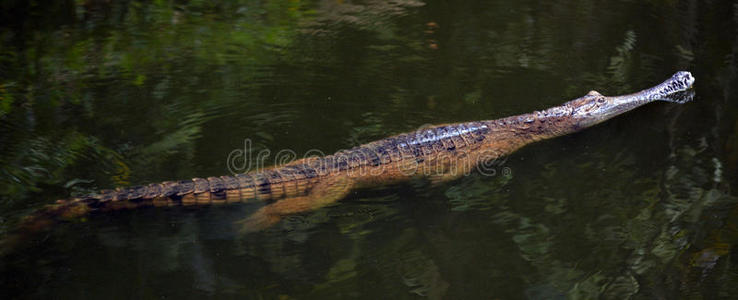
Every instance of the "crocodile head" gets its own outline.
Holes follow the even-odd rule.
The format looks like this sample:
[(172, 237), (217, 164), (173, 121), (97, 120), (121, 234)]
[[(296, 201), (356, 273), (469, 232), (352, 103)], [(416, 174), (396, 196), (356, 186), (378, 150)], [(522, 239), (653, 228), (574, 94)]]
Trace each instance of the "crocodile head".
[(632, 94), (612, 97), (604, 96), (595, 91), (591, 91), (585, 96), (566, 103), (570, 110), (572, 119), (578, 128), (584, 128), (597, 124), (645, 104), (656, 101), (665, 101), (679, 103), (684, 103), (692, 100), (694, 93), (692, 89), (695, 80), (690, 72), (681, 71), (676, 73), (670, 78), (657, 86)]

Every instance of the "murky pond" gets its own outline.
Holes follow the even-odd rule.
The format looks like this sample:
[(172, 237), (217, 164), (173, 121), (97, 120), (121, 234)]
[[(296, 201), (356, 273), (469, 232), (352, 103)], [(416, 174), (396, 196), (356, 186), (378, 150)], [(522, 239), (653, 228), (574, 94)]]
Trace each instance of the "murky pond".
[(12, 298), (271, 298), (621, 299), (729, 298), (738, 292), (738, 198), (736, 194), (738, 158), (738, 5), (729, 1), (312, 1), (86, 1), (6, 1), (0, 7), (0, 234), (9, 234), (22, 216), (50, 202), (103, 189), (179, 179), (226, 175), (246, 170), (232, 156), (270, 150), (264, 164), (273, 165), (279, 151), (330, 153), (425, 125), (498, 118), (555, 106), (593, 90), (609, 95), (633, 92), (660, 82), (678, 70), (690, 70), (697, 79), (695, 100), (686, 104), (654, 103), (579, 133), (529, 145), (498, 163), (492, 176), (475, 174), (440, 185), (412, 182), (353, 193), (335, 205), (288, 217), (264, 231), (242, 234), (232, 224), (260, 208), (257, 204), (193, 207), (148, 208), (97, 214), (59, 225), (3, 255), (0, 267), (0, 290)]

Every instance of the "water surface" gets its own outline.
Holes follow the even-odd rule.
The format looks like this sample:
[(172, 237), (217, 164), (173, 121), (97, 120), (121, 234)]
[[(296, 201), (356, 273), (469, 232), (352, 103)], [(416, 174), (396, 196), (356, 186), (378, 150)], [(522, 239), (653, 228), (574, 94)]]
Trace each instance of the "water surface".
[(738, 6), (728, 1), (477, 1), (213, 1), (210, 2), (73, 1), (44, 4), (11, 1), (0, 5), (0, 211), (3, 234), (11, 230), (20, 216), (55, 200), (107, 188), (179, 179), (230, 174), (228, 155), (250, 141), (253, 151), (289, 149), (301, 155), (313, 149), (328, 153), (430, 124), (492, 119), (547, 108), (596, 90), (606, 95), (633, 92), (660, 82), (678, 70), (690, 70), (697, 79), (695, 101), (686, 104), (654, 103), (583, 132), (528, 146), (501, 163), (496, 176), (473, 175), (437, 186), (416, 182), (356, 193), (333, 206), (289, 217), (266, 231), (242, 235), (231, 224), (259, 208), (255, 205), (196, 208), (143, 209), (95, 215), (62, 225), (1, 259), (1, 290), (15, 298), (197, 298), (411, 298), (578, 299), (726, 298), (738, 292), (736, 192), (738, 155), (738, 77)]

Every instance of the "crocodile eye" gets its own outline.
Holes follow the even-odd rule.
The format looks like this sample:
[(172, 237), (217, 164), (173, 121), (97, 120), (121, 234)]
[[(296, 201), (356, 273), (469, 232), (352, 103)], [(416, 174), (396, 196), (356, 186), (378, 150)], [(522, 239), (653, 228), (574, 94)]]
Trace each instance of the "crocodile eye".
[(597, 103), (602, 104), (604, 104), (606, 101), (607, 100), (603, 97), (597, 99)]

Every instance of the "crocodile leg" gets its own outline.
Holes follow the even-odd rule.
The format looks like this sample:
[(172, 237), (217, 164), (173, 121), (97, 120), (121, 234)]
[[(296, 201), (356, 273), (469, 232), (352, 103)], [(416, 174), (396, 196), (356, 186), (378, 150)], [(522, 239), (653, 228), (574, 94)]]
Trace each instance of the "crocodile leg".
[(431, 186), (437, 186), (462, 177), (464, 173), (457, 171), (453, 171), (451, 172), (450, 172), (435, 174), (428, 176), (428, 181), (430, 182)]
[(342, 199), (350, 192), (354, 184), (352, 179), (344, 176), (336, 176), (327, 178), (314, 186), (307, 195), (283, 199), (265, 206), (261, 208), (247, 218), (236, 223), (241, 233), (245, 233), (259, 231), (276, 223), (285, 215), (294, 214), (317, 209)]

